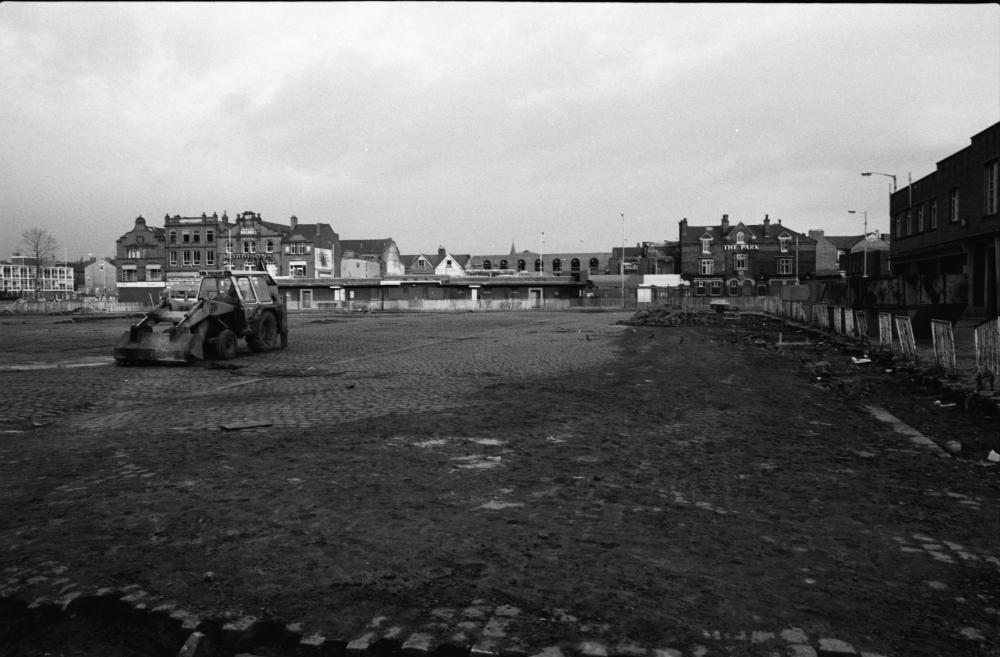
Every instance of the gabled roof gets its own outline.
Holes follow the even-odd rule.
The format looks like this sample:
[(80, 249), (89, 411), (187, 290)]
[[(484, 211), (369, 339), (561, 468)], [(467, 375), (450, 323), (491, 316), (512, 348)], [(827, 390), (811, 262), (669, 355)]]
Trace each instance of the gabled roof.
[(403, 255), (400, 256), (400, 260), (404, 267), (409, 268), (415, 266), (420, 258), (422, 258), (427, 261), (432, 268), (436, 268), (443, 258), (443, 256), (436, 254), (425, 254)]
[(827, 240), (833, 244), (838, 250), (848, 250), (853, 246), (863, 239), (864, 235), (854, 235), (852, 236), (825, 236)]
[(769, 242), (777, 242), (779, 235), (787, 234), (791, 238), (797, 238), (801, 241), (810, 242), (816, 241), (805, 233), (796, 231), (781, 224), (780, 222), (772, 222), (768, 225), (760, 224), (747, 224), (740, 222), (730, 225), (725, 231), (721, 225), (687, 225), (681, 237), (684, 243), (695, 243), (703, 237), (709, 237), (714, 241), (730, 241), (734, 238), (737, 227), (741, 227), (755, 237), (758, 243)]
[(324, 223), (308, 224), (300, 224), (291, 229), (290, 233), (286, 239), (290, 241), (306, 241), (322, 245), (321, 248), (332, 247), (337, 240), (337, 235), (329, 224)]

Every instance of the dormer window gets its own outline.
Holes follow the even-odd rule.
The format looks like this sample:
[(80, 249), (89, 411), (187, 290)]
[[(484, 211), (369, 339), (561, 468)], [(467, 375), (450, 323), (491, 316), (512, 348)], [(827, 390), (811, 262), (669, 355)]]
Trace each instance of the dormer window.
[(700, 238), (702, 250), (702, 253), (706, 254), (711, 253), (710, 244), (711, 246), (711, 238), (707, 236)]
[(786, 234), (781, 234), (783, 235), (779, 236), (780, 252), (787, 253), (789, 249), (790, 236)]
[(745, 233), (742, 231), (738, 231), (735, 236), (736, 244), (742, 245), (746, 243), (745, 238)]

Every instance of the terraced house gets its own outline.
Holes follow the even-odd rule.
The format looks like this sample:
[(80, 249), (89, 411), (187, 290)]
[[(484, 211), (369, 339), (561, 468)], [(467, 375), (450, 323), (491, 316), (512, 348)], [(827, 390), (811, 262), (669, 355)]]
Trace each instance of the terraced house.
[(780, 219), (773, 225), (766, 214), (761, 224), (747, 224), (741, 221), (731, 223), (728, 214), (724, 214), (719, 225), (690, 226), (686, 217), (679, 222), (679, 243), (680, 273), (683, 279), (691, 283), (691, 294), (695, 296), (752, 296), (769, 294), (772, 287), (799, 283), (815, 274), (817, 241), (807, 235), (783, 226)]

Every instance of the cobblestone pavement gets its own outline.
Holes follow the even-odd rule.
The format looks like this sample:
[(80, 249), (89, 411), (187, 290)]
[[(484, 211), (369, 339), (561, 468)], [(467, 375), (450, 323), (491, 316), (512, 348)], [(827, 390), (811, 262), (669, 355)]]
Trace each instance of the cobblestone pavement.
[[(0, 590), (6, 609), (66, 609), (80, 616), (109, 607), (178, 651), (187, 639), (189, 654), (284, 654), (380, 655), (386, 653), (612, 657), (738, 655), (997, 655), (1000, 638), (997, 469), (949, 457), (915, 429), (894, 422), (878, 386), (844, 399), (810, 385), (795, 360), (695, 329), (635, 330), (614, 323), (628, 315), (609, 313), (542, 313), (419, 315), (294, 314), (289, 349), (189, 367), (120, 367), (112, 364), (111, 348), (129, 320), (68, 323), (50, 317), (0, 322), (0, 373), (5, 413), (0, 425), (0, 534), (4, 546)], [(158, 654), (133, 635), (127, 647), (93, 637), (104, 655)], [(72, 650), (29, 641), (16, 623), (4, 636), (18, 650)], [(78, 648), (92, 635), (73, 625)]]

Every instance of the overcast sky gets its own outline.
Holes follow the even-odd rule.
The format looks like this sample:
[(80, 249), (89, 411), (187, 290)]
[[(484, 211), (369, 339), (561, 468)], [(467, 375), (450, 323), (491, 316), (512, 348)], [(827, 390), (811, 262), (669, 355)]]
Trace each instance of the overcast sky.
[(676, 240), (681, 217), (695, 225), (718, 223), (721, 215), (758, 224), (765, 214), (796, 230), (822, 228), (834, 235), (862, 233), (862, 219), (847, 210), (868, 210), (870, 227), (887, 230), (889, 177), (858, 175), (868, 169), (916, 180), (1000, 118), (1000, 10), (996, 4), (958, 5), (419, 3), (0, 3), (0, 260), (18, 248), (25, 228), (45, 227), (71, 259), (88, 254), (113, 256), (115, 243), (140, 214), (160, 226), (164, 215), (255, 211), (271, 222), (327, 222), (345, 239), (394, 237), (402, 252), (507, 253), (514, 242), (519, 250), (606, 251), (625, 242)]

